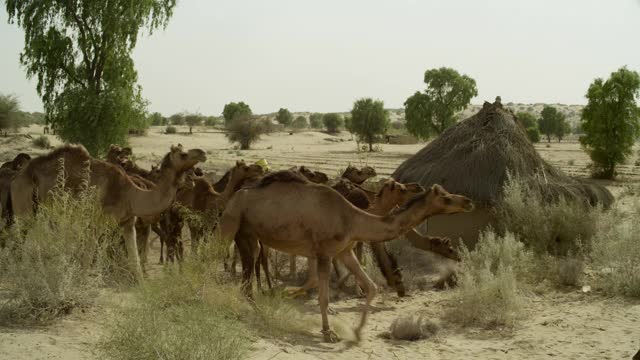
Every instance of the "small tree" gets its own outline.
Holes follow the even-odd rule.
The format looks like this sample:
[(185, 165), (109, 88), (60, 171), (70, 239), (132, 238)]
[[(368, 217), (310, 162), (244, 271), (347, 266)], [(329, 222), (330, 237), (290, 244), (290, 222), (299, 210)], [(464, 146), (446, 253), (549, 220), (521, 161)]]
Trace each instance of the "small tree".
[(6, 137), (8, 128), (15, 128), (16, 124), (19, 124), (19, 103), (16, 97), (12, 95), (0, 95), (0, 132), (3, 132)]
[(538, 121), (538, 126), (541, 133), (547, 137), (549, 143), (551, 136), (556, 134), (558, 127), (560, 123), (560, 114), (557, 109), (551, 106), (545, 105), (541, 113), (541, 117)]
[(293, 118), (292, 114), (290, 113), (288, 109), (284, 108), (280, 108), (276, 116), (276, 121), (286, 127), (288, 127), (291, 125)]
[(335, 113), (326, 113), (328, 114), (324, 114), (322, 119), (325, 127), (329, 133), (336, 133), (340, 130), (339, 129), (342, 124), (342, 119), (340, 115)]
[(259, 140), (261, 135), (264, 131), (263, 124), (262, 124), (250, 115), (246, 114), (242, 114), (236, 115), (235, 119), (228, 123), (226, 136), (230, 142), (238, 142), (242, 150), (250, 149), (251, 145)]
[(185, 123), (185, 115), (182, 113), (177, 113), (175, 114), (170, 116), (169, 120), (170, 120), (171, 125), (177, 126), (186, 124)]
[(218, 121), (217, 117), (213, 116), (206, 116), (204, 122), (205, 122), (205, 126), (212, 127), (217, 125)]
[(292, 123), (292, 127), (296, 129), (303, 129), (307, 127), (308, 126), (306, 118), (303, 116), (298, 116)]
[(315, 113), (311, 114), (309, 119), (310, 125), (311, 128), (318, 129), (322, 127), (323, 125), (323, 120), (322, 122), (323, 115), (319, 113)]
[(351, 127), (356, 135), (365, 142), (369, 144), (369, 152), (373, 151), (373, 143), (377, 135), (384, 135), (386, 132), (389, 125), (389, 118), (388, 113), (384, 108), (384, 103), (379, 100), (374, 100), (370, 98), (364, 98), (356, 101), (351, 112)]
[(158, 112), (154, 112), (149, 116), (149, 120), (152, 126), (159, 126), (166, 125), (166, 121), (162, 114)]
[(558, 142), (561, 142), (565, 136), (571, 133), (571, 128), (569, 124), (566, 120), (564, 114), (560, 113), (559, 124), (558, 122), (557, 127), (555, 133), (556, 138), (557, 136)]
[(594, 175), (609, 179), (614, 178), (616, 165), (624, 162), (631, 153), (633, 144), (640, 134), (640, 110), (637, 104), (637, 100), (640, 95), (640, 74), (624, 67), (612, 73), (609, 79), (605, 81), (599, 77), (590, 86), (586, 95), (588, 103), (582, 111), (581, 123), (584, 134), (580, 139), (581, 144), (589, 154), (595, 166)]
[(237, 103), (232, 102), (225, 105), (223, 111), (223, 115), (225, 122), (225, 127), (228, 127), (231, 121), (235, 119), (236, 116), (251, 116), (252, 114), (251, 108), (242, 101)]
[(531, 142), (536, 143), (540, 141), (540, 132), (538, 127), (538, 123), (535, 117), (532, 113), (528, 112), (517, 112), (516, 116), (518, 120), (522, 125), (525, 128), (527, 136)]
[(528, 138), (532, 143), (536, 143), (540, 142), (540, 132), (538, 128), (537, 127), (532, 127), (526, 128), (526, 133)]
[(460, 75), (456, 70), (444, 67), (439, 69), (433, 69), (425, 71), (424, 81), (427, 86), (424, 92), (417, 92), (405, 101), (405, 113), (407, 130), (413, 135), (426, 140), (433, 134), (440, 134), (448, 127), (455, 123), (455, 114), (465, 108), (473, 97), (477, 95), (476, 81), (466, 75)]
[[(352, 140), (355, 133), (353, 126), (352, 117), (350, 116), (345, 116), (344, 119), (344, 126), (346, 130), (350, 133)], [(356, 138), (358, 149), (359, 147), (359, 140), (360, 139)]]
[(189, 127), (189, 133), (192, 134), (192, 128), (201, 124), (202, 124), (203, 120), (203, 116), (202, 116), (198, 114), (189, 114), (185, 116), (185, 121), (186, 123)]

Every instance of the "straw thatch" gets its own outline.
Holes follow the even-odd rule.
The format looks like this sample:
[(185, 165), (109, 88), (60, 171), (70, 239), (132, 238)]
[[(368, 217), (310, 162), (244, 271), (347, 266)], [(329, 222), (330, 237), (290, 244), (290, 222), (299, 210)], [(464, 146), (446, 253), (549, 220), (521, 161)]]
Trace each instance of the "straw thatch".
[(502, 108), (500, 102), (493, 104), (485, 103), (482, 109), (475, 115), (450, 127), (420, 151), (400, 165), (391, 177), (401, 182), (417, 182), (424, 186), (440, 183), (447, 191), (468, 196), (478, 204), (487, 207), (492, 207), (500, 203), (504, 184), (510, 175), (524, 179), (547, 199), (551, 200), (563, 196), (570, 201), (580, 201), (586, 204), (608, 207), (613, 201), (613, 197), (609, 191), (602, 186), (570, 178), (543, 160), (528, 139), (524, 130), (512, 112)]

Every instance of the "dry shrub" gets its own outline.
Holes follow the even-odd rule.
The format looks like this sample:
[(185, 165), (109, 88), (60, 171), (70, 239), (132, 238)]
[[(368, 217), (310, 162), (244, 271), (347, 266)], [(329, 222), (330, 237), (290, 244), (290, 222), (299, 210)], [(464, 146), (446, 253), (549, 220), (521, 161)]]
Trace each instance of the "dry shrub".
[(107, 334), (102, 343), (102, 349), (110, 359), (238, 359), (245, 356), (256, 336), (288, 335), (304, 331), (302, 317), (293, 304), (280, 296), (268, 296), (258, 295), (253, 302), (247, 301), (241, 293), (239, 284), (230, 282), (219, 270), (222, 259), (229, 244), (211, 239), (201, 244), (198, 252), (185, 260), (180, 268), (167, 268), (160, 278), (147, 281), (136, 294), (135, 306), (124, 308), (108, 325)]
[(49, 149), (51, 146), (49, 138), (43, 135), (41, 135), (36, 138), (35, 137), (32, 141), (33, 146), (43, 149)]
[(475, 250), (470, 252), (464, 245), (461, 251), (461, 261), (457, 276), (459, 285), (454, 294), (454, 302), (455, 306), (448, 311), (448, 318), (454, 322), (466, 326), (479, 326), (489, 328), (504, 326), (510, 327), (515, 324), (522, 311), (522, 300), (520, 295), (517, 274), (524, 274), (531, 264), (532, 256), (516, 238), (513, 234), (507, 233), (505, 237), (500, 237), (490, 230), (481, 235)]
[(411, 315), (403, 315), (396, 318), (391, 324), (389, 332), (389, 337), (393, 339), (400, 340), (416, 341), (417, 340), (426, 339), (436, 335), (439, 329), (438, 325), (425, 317), (421, 315), (409, 314)]
[(630, 210), (625, 211), (619, 208), (613, 210), (603, 217), (600, 223), (599, 230), (593, 241), (593, 250), (591, 255), (598, 285), (607, 293), (640, 298), (640, 221), (640, 199), (636, 198), (630, 206)]
[(45, 322), (70, 311), (75, 308), (90, 305), (95, 298), (99, 287), (103, 285), (107, 269), (110, 265), (107, 254), (109, 248), (119, 243), (120, 235), (119, 226), (110, 218), (103, 214), (95, 189), (87, 188), (74, 195), (64, 189), (63, 170), (48, 199), (40, 204), (36, 215), (31, 218), (18, 219), (5, 235), (4, 247), (0, 251), (0, 282), (6, 290), (7, 300), (0, 299), (0, 322), (6, 323), (25, 322)]

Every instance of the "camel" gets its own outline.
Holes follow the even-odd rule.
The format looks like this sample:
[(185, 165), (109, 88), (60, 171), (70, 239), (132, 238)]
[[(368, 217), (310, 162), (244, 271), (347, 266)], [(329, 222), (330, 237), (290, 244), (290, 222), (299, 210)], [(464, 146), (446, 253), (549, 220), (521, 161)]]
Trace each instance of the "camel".
[(8, 168), (14, 171), (18, 171), (24, 167), (31, 159), (31, 156), (25, 153), (19, 153), (13, 160), (3, 163), (0, 167), (0, 168), (4, 169)]
[(137, 217), (153, 216), (161, 213), (169, 207), (174, 200), (178, 187), (184, 179), (184, 173), (200, 162), (206, 161), (205, 151), (198, 149), (192, 149), (185, 152), (181, 146), (173, 146), (163, 159), (159, 170), (160, 176), (156, 186), (149, 190), (142, 189), (120, 168), (105, 161), (93, 159), (83, 146), (65, 145), (46, 155), (33, 159), (15, 178), (11, 185), (11, 193), (13, 213), (16, 218), (32, 215), (39, 201), (47, 196), (49, 190), (54, 187), (60, 165), (60, 159), (64, 160), (63, 164), (66, 175), (66, 186), (76, 192), (85, 180), (83, 174), (88, 165), (90, 177), (89, 185), (97, 188), (103, 210), (118, 221), (123, 230), (129, 265), (132, 272), (140, 283), (143, 279), (136, 241), (135, 221)]
[(6, 225), (10, 225), (12, 218), (12, 214), (10, 192), (10, 186), (12, 181), (15, 176), (32, 158), (26, 153), (19, 153), (12, 161), (6, 162), (0, 167), (0, 219), (4, 220), (0, 222), (0, 230)]
[(343, 173), (341, 177), (348, 180), (357, 185), (361, 185), (370, 178), (377, 176), (375, 169), (369, 166), (366, 166), (361, 169), (348, 165), (348, 166)]
[[(329, 299), (329, 270), (332, 257), (337, 257), (355, 276), (358, 283), (366, 291), (366, 302), (359, 325), (355, 329), (356, 338), (360, 340), (362, 330), (366, 322), (370, 305), (377, 292), (377, 287), (362, 269), (352, 250), (355, 241), (380, 242), (391, 240), (407, 232), (430, 216), (472, 211), (474, 206), (471, 200), (463, 196), (450, 194), (437, 184), (415, 196), (400, 207), (383, 216), (373, 215), (355, 207), (334, 190), (322, 185), (314, 184), (294, 172), (282, 171), (265, 176), (256, 187), (239, 190), (226, 206), (220, 225), (222, 239), (235, 239), (241, 256), (243, 267), (243, 289), (247, 297), (252, 298), (251, 280), (258, 250), (258, 239), (267, 246), (286, 253), (295, 254), (317, 259), (317, 268), (319, 279), (319, 299), (324, 340), (328, 342), (338, 341), (338, 337), (329, 326), (327, 310)], [(249, 236), (236, 236), (245, 233)]]

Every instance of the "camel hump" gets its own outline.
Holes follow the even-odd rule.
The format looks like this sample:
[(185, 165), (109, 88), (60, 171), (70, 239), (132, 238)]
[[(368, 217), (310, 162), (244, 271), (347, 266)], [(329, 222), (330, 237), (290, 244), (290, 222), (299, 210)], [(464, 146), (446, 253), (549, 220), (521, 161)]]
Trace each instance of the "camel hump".
[(260, 180), (256, 187), (259, 188), (263, 188), (268, 186), (274, 183), (296, 183), (307, 184), (310, 182), (299, 173), (287, 170), (282, 171), (278, 171), (267, 175)]

